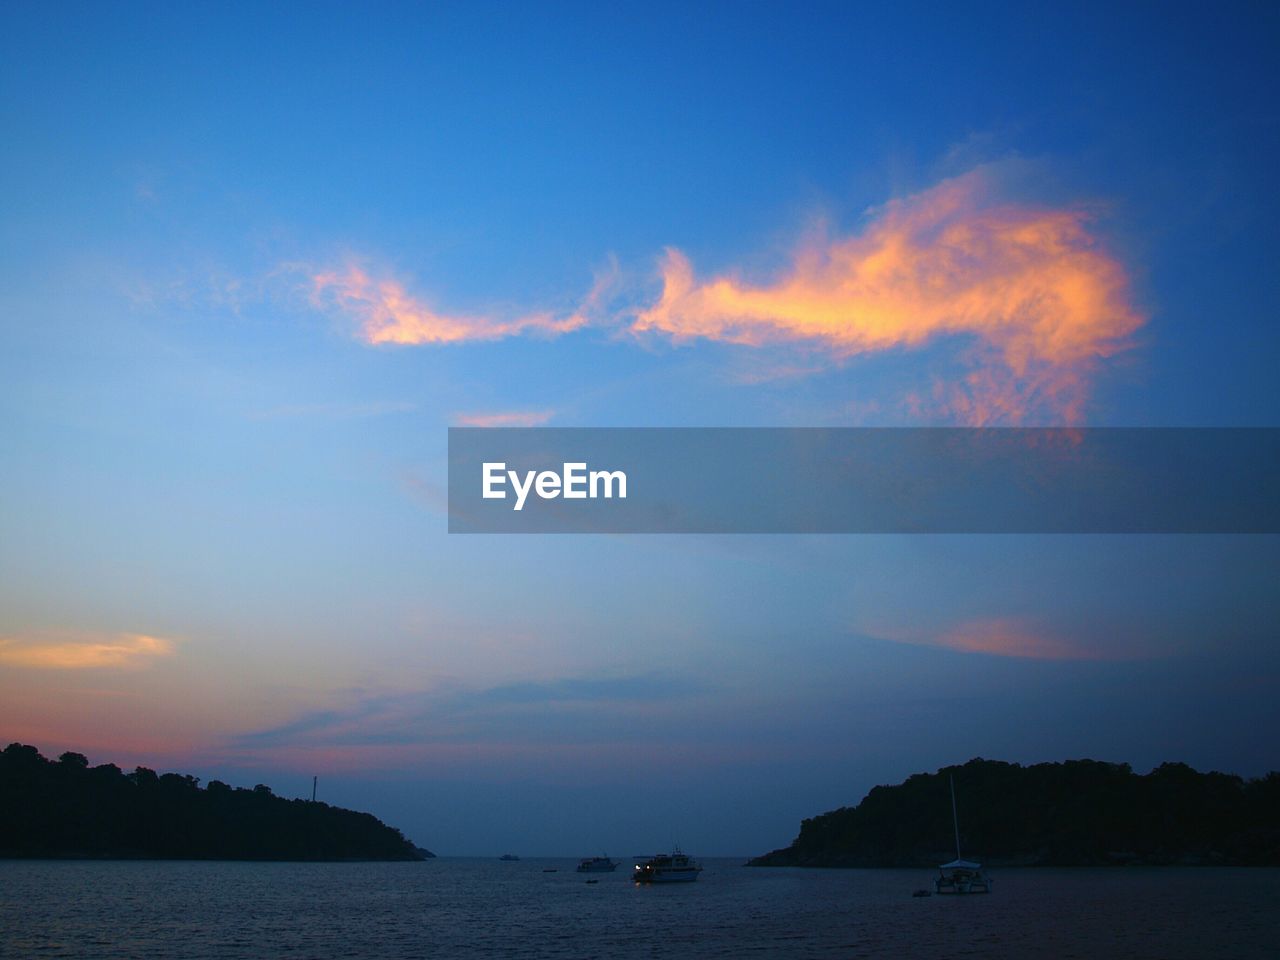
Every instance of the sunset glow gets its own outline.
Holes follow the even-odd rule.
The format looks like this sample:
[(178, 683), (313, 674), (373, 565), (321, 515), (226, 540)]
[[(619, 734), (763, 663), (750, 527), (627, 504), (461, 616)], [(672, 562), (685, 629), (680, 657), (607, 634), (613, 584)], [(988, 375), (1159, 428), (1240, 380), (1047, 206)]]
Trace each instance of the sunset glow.
[(528, 333), (555, 336), (578, 329), (588, 323), (588, 317), (580, 311), (561, 318), (545, 312), (529, 313), (506, 319), (485, 315), (451, 315), (438, 312), (408, 292), (400, 282), (390, 278), (375, 279), (360, 267), (350, 266), (344, 270), (317, 274), (311, 278), (316, 299), (321, 305), (331, 303), (357, 321), (359, 338), (371, 345), (436, 345), (499, 339)]
[(869, 353), (915, 348), (942, 337), (957, 336), (956, 350), (968, 352), (973, 369), (962, 382), (944, 386), (946, 398), (966, 423), (1020, 422), (1041, 407), (1067, 422), (1079, 421), (1096, 362), (1126, 348), (1145, 318), (1131, 305), (1124, 266), (1099, 248), (1083, 211), (1000, 203), (988, 178), (978, 171), (886, 204), (859, 234), (810, 242), (795, 252), (792, 268), (773, 282), (755, 283), (730, 274), (699, 282), (686, 254), (668, 249), (662, 268), (664, 289), (660, 302), (637, 313), (635, 332), (656, 331), (678, 340), (705, 338), (761, 348), (792, 343), (826, 355), (834, 362)]
[(152, 659), (171, 655), (176, 647), (171, 640), (139, 634), (122, 634), (115, 637), (89, 638), (65, 641), (8, 637), (0, 638), (0, 664), (17, 667), (58, 670), (76, 670), (102, 668), (125, 668), (142, 666)]
[(790, 843), (800, 822), (915, 774), (979, 756), (1022, 764), (1088, 757), (1149, 770), (1169, 759), (1252, 777), (1274, 769), (1280, 660), (1280, 468), (1280, 196), (1275, 84), (1280, 5), (1007, 4), (997, 12), (944, 4), (529, 4), (74, 4), (19, 2), (0, 10), (0, 523), (0, 736), (37, 747), (56, 769), (61, 752), (304, 796), (372, 812), (443, 855), (631, 853), (681, 841), (708, 857), (756, 854)]

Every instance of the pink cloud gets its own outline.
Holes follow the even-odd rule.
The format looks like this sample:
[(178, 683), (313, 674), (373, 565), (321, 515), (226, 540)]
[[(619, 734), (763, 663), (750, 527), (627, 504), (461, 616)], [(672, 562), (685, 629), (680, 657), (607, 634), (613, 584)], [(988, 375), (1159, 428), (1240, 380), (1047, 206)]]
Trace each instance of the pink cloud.
[(946, 337), (960, 337), (969, 372), (954, 382), (935, 385), (935, 399), (966, 423), (1020, 422), (1035, 413), (1049, 413), (1070, 423), (1079, 420), (1097, 362), (1127, 348), (1145, 318), (1130, 304), (1126, 272), (1092, 237), (1088, 212), (1001, 202), (989, 176), (976, 170), (885, 206), (860, 234), (810, 241), (795, 251), (791, 268), (775, 279), (753, 283), (732, 272), (701, 281), (685, 253), (669, 248), (662, 264), (663, 292), (657, 303), (636, 313), (632, 331), (661, 334), (676, 341), (707, 339), (757, 348), (799, 347), (836, 363), (858, 355), (918, 348)]
[(591, 289), (573, 312), (562, 316), (546, 311), (530, 312), (511, 317), (480, 313), (469, 314), (440, 311), (409, 292), (401, 282), (388, 276), (375, 276), (359, 266), (350, 264), (340, 269), (315, 273), (310, 277), (313, 300), (333, 307), (357, 321), (359, 338), (368, 344), (435, 345), (500, 339), (527, 333), (554, 337), (582, 328), (590, 322), (616, 278), (616, 266), (598, 275)]
[(687, 254), (669, 247), (660, 265), (662, 292), (656, 299), (630, 295), (630, 303), (619, 303), (619, 271), (615, 262), (597, 276), (591, 289), (570, 311), (458, 312), (440, 309), (389, 275), (354, 265), (309, 274), (311, 298), (354, 321), (357, 336), (368, 345), (439, 345), (525, 336), (557, 337), (596, 324), (677, 343), (701, 340), (732, 344), (752, 351), (760, 359), (738, 377), (745, 383), (801, 377), (839, 367), (852, 358), (937, 347), (950, 358), (949, 372), (903, 395), (904, 408), (922, 417), (940, 413), (969, 425), (1039, 422), (1081, 423), (1101, 363), (1131, 348), (1134, 336), (1148, 319), (1132, 302), (1127, 271), (1099, 242), (1088, 209), (1006, 201), (990, 168), (980, 168), (879, 207), (860, 231), (842, 236), (820, 235), (796, 246), (789, 266), (775, 276), (748, 278), (738, 269), (700, 278)]
[(17, 667), (62, 670), (72, 670), (98, 668), (125, 668), (141, 666), (157, 658), (170, 656), (174, 651), (174, 643), (168, 639), (140, 634), (121, 634), (106, 636), (78, 637), (71, 639), (52, 639), (41, 637), (12, 637), (0, 638), (0, 663)]
[(936, 638), (935, 645), (962, 652), (1008, 657), (1045, 660), (1077, 660), (1110, 659), (1090, 650), (1048, 634), (1029, 623), (1017, 619), (1005, 618), (970, 622), (952, 629)]
[(457, 425), (467, 427), (531, 427), (545, 424), (555, 416), (555, 410), (540, 410), (538, 411), (503, 411), (457, 414), (455, 418)]

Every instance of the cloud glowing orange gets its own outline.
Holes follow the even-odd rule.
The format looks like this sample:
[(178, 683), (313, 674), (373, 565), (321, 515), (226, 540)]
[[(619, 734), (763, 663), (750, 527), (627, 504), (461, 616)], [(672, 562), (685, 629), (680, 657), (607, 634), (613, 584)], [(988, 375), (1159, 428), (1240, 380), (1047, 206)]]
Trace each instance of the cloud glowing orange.
[(759, 347), (784, 343), (808, 347), (838, 362), (856, 355), (921, 346), (948, 336), (963, 336), (975, 348), (965, 352), (969, 369), (956, 384), (934, 386), (932, 401), (968, 423), (1019, 422), (1032, 413), (1046, 412), (1070, 422), (1079, 418), (1094, 363), (1125, 348), (1144, 319), (1129, 302), (1127, 277), (1121, 265), (1096, 245), (1085, 212), (995, 202), (989, 176), (977, 170), (886, 206), (860, 235), (808, 243), (799, 250), (788, 273), (771, 283), (754, 284), (730, 275), (699, 282), (686, 255), (669, 248), (662, 269), (664, 287), (660, 301), (635, 315), (633, 331), (655, 331), (677, 340), (700, 338)]
[(359, 335), (366, 343), (403, 345), (444, 344), (478, 340), (493, 340), (526, 333), (538, 333), (555, 336), (580, 328), (589, 322), (588, 311), (594, 306), (609, 278), (599, 278), (580, 308), (567, 316), (560, 317), (548, 312), (537, 312), (506, 319), (483, 315), (444, 314), (435, 310), (408, 292), (400, 282), (388, 278), (376, 279), (358, 266), (349, 266), (342, 270), (318, 273), (311, 277), (313, 294), (318, 300), (328, 300), (356, 318), (360, 325)]
[(60, 641), (0, 638), (0, 663), (14, 666), (49, 669), (111, 668), (137, 666), (151, 659), (172, 654), (175, 647), (171, 641), (163, 638), (137, 634), (124, 634), (114, 637)]
[(955, 628), (937, 638), (936, 645), (958, 651), (1006, 657), (1049, 660), (1075, 660), (1104, 659), (1099, 653), (1045, 634), (1031, 625), (1016, 619), (994, 619), (968, 623)]

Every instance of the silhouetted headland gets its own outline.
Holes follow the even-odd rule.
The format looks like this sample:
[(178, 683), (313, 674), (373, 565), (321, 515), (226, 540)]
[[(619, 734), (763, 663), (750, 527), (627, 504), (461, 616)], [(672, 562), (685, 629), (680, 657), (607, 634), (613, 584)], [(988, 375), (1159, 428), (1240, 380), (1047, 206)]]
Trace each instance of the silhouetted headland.
[(67, 752), (56, 761), (46, 760), (35, 747), (12, 742), (0, 755), (0, 857), (292, 860), (421, 860), (433, 855), (412, 845), (400, 832), (369, 814), (333, 807), (325, 803), (276, 797), (269, 787), (233, 788), (215, 779), (201, 789), (198, 778), (171, 773), (160, 775), (142, 766), (127, 774), (112, 763), (91, 767), (82, 754)]
[(916, 774), (897, 786), (875, 786), (856, 807), (838, 809), (802, 822), (799, 836), (787, 847), (750, 860), (753, 866), (871, 867), (934, 866), (955, 856), (948, 777), (953, 773), (959, 798), (963, 854), (988, 865), (1071, 866), (1121, 864), (1280, 865), (1280, 771), (1252, 780), (1218, 772), (1200, 773), (1183, 763), (1166, 763), (1145, 775), (1136, 775), (1128, 765), (1086, 760), (1026, 765), (976, 759), (932, 774)]

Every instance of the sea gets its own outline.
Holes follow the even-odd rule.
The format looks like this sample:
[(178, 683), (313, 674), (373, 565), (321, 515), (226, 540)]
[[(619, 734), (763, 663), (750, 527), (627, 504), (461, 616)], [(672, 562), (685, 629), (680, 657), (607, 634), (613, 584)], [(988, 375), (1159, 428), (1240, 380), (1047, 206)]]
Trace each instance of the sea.
[(737, 859), (703, 859), (704, 871), (696, 883), (637, 887), (630, 879), (631, 860), (612, 873), (578, 875), (572, 859), (500, 860), (444, 857), (415, 863), (261, 863), (190, 861), (0, 861), (0, 957), (155, 958), (742, 958), (1055, 958), (1186, 960), (1280, 959), (1280, 869), (1188, 868), (1018, 869), (994, 871), (991, 895), (914, 898), (913, 890), (931, 886), (931, 873), (921, 870), (830, 870), (746, 867)]

